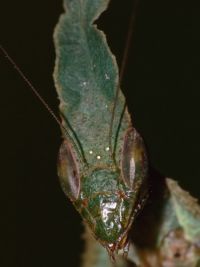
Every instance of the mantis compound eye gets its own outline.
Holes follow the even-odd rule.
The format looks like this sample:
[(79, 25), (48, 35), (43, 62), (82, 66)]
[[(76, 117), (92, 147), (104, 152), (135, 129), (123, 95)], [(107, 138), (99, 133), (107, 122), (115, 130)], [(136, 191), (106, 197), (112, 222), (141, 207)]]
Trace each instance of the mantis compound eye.
[(132, 190), (137, 190), (137, 184), (139, 187), (142, 182), (146, 179), (148, 167), (147, 158), (146, 152), (143, 140), (142, 138), (134, 128), (131, 128), (127, 130), (124, 141), (122, 157), (122, 178), (125, 184)]
[(71, 149), (70, 146), (67, 141), (64, 141), (61, 146), (60, 149), (58, 159), (58, 175), (60, 180), (61, 186), (65, 194), (73, 201), (77, 199), (79, 195), (80, 189), (80, 176), (78, 172), (78, 168), (77, 168), (75, 159)]

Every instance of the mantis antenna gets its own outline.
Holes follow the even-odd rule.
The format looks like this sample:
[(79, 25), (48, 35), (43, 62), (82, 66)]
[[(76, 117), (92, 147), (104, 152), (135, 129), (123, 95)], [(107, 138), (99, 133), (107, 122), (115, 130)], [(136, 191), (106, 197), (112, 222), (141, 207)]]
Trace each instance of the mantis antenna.
[(57, 117), (53, 111), (49, 106), (42, 96), (40, 95), (38, 91), (29, 80), (22, 71), (12, 58), (10, 57), (8, 53), (2, 45), (0, 45), (0, 49), (6, 58), (10, 63), (16, 70), (28, 86), (45, 108), (50, 114), (56, 122), (64, 131), (64, 133), (72, 142), (83, 163), (87, 165), (87, 163), (82, 151), (81, 146), (79, 149), (79, 145), (77, 145), (72, 136), (70, 133), (70, 131), (65, 127), (63, 125), (59, 118)]
[(122, 59), (120, 72), (119, 77), (119, 82), (115, 95), (114, 103), (111, 118), (111, 120), (109, 134), (109, 139), (111, 151), (111, 152), (114, 157), (114, 153), (112, 145), (112, 134), (114, 119), (116, 109), (117, 105), (118, 96), (119, 96), (120, 87), (124, 74), (128, 58), (128, 54), (132, 39), (133, 34), (133, 30), (135, 19), (136, 10), (139, 0), (134, 0), (133, 3), (132, 13), (130, 18), (129, 23), (127, 35), (125, 45)]

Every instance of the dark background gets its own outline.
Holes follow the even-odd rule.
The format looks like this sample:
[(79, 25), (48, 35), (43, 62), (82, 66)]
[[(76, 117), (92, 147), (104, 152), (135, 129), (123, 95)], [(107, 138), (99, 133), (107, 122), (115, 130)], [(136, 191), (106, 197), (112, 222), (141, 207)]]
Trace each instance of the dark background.
[[(57, 154), (61, 140), (59, 128), (51, 117), (44, 109), (23, 81), (1, 54), (0, 64), (1, 72), (0, 77), (1, 91), (0, 95), (1, 103), (1, 164), (1, 192), (3, 206), (0, 219), (2, 232), (1, 237), (3, 248), (3, 254), (0, 258), (0, 266), (31, 267), (67, 267), (78, 267), (80, 251), (83, 247), (83, 242), (80, 237), (82, 228), (81, 220), (72, 206), (61, 191), (56, 174)], [(160, 173), (178, 180), (182, 187), (190, 191), (192, 195), (200, 198), (200, 166), (199, 162), (200, 140), (200, 128), (199, 119), (200, 115), (199, 56), (199, 20), (200, 8), (191, 1), (165, 0), (141, 0), (137, 10), (137, 15), (134, 35), (122, 87), (127, 99), (129, 109), (133, 116), (134, 125), (143, 136), (147, 145), (151, 163)], [(55, 56), (52, 38), (53, 29), (62, 10), (62, 1), (30, 1), (20, 0), (18, 1), (2, 1), (0, 7), (0, 29), (1, 42), (8, 52), (22, 69), (51, 107), (58, 115), (58, 103), (52, 77)], [(113, 0), (109, 10), (99, 19), (99, 27), (107, 33), (109, 43), (119, 62), (121, 61), (130, 14), (133, 5), (132, 1)]]

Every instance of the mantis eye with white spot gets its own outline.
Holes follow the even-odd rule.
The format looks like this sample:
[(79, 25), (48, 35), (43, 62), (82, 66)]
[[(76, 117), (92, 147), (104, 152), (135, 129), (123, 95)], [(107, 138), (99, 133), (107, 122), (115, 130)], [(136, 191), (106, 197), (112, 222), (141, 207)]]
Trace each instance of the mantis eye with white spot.
[(65, 194), (73, 201), (77, 199), (79, 195), (80, 189), (80, 176), (78, 172), (78, 167), (77, 169), (75, 158), (72, 151), (70, 146), (69, 145), (65, 140), (61, 145), (58, 158), (58, 175), (60, 180), (61, 186)]
[(130, 189), (134, 189), (134, 187), (135, 183), (140, 184), (146, 179), (148, 166), (147, 161), (146, 151), (145, 148), (143, 140), (136, 130), (133, 128), (131, 128), (127, 130), (124, 141), (122, 156), (122, 178), (125, 183)]

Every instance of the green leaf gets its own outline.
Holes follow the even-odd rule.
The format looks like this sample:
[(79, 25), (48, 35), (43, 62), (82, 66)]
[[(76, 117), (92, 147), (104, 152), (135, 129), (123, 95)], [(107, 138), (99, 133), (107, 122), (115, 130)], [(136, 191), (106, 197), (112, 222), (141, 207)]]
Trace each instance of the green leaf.
[(167, 185), (169, 189), (171, 195), (172, 203), (174, 209), (178, 220), (181, 227), (184, 229), (186, 236), (187, 239), (193, 242), (199, 242), (200, 240), (200, 207), (198, 203), (197, 199), (193, 198), (189, 193), (180, 188), (177, 182), (171, 179), (167, 179)]
[(136, 247), (136, 256), (131, 257), (132, 261), (136, 262), (138, 257), (140, 262), (137, 266), (146, 266), (155, 267), (164, 267), (168, 266), (179, 267), (199, 267), (200, 255), (200, 207), (197, 202), (197, 200), (190, 196), (190, 194), (182, 189), (174, 180), (168, 178), (166, 179), (161, 178), (160, 180), (153, 176), (152, 190), (149, 201), (140, 215), (133, 228), (133, 242)]

